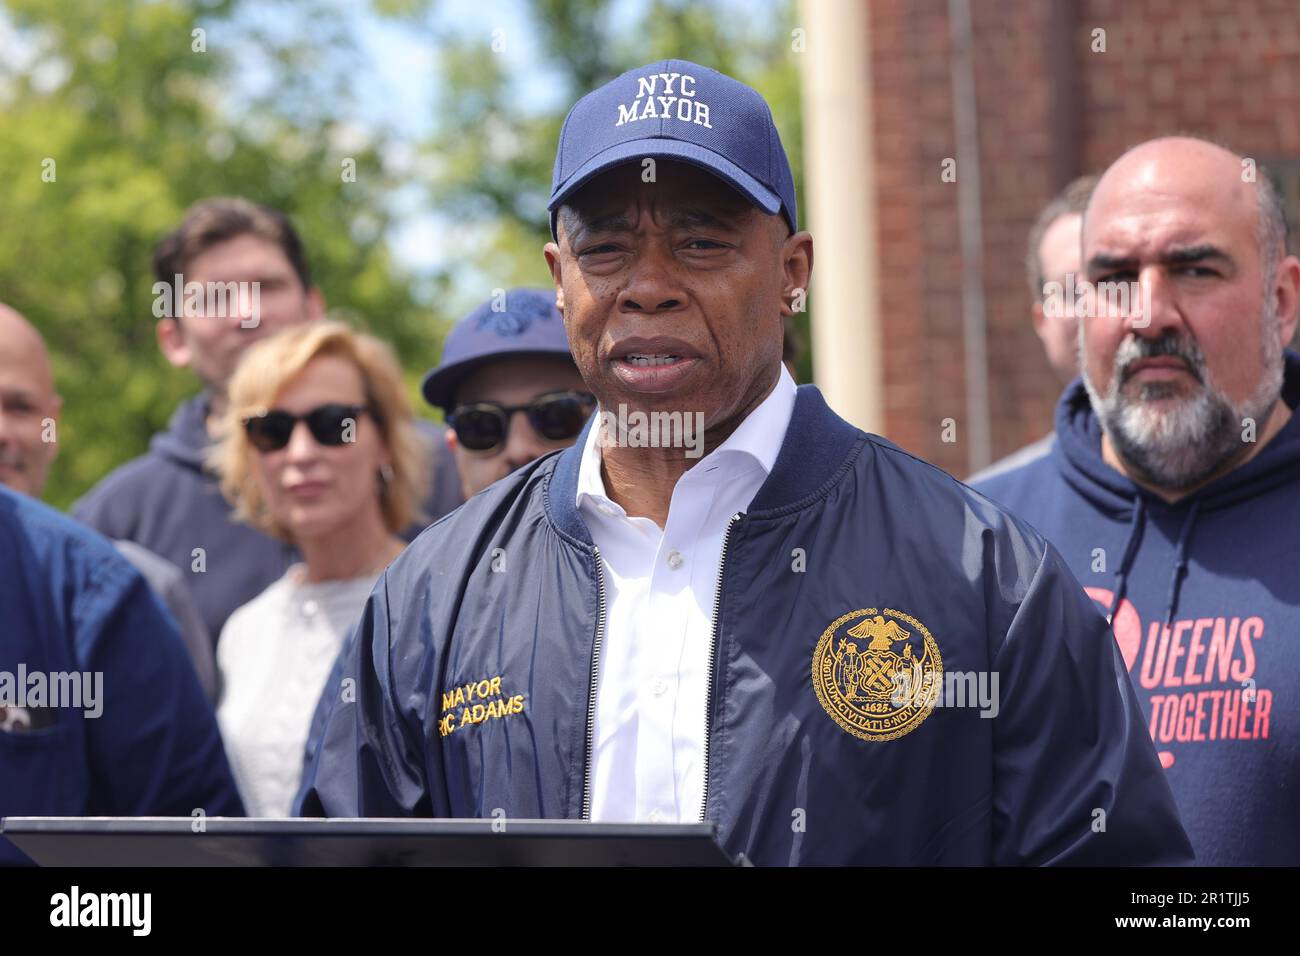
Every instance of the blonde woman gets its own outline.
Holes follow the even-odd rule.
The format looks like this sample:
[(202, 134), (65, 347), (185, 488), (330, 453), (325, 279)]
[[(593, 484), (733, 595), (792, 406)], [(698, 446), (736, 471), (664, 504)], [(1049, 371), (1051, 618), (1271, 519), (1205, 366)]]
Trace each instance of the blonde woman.
[(238, 518), (294, 545), (303, 559), (252, 601), (236, 610), (222, 629), (216, 659), (222, 687), (217, 716), (232, 768), (250, 817), (288, 816), (298, 783), (312, 714), (339, 649), (353, 627), (379, 574), (405, 547), (398, 533), (415, 519), (425, 491), (428, 451), (415, 429), (397, 361), (386, 344), (334, 321), (294, 327), (249, 348), (231, 380), (227, 410), (209, 459)]

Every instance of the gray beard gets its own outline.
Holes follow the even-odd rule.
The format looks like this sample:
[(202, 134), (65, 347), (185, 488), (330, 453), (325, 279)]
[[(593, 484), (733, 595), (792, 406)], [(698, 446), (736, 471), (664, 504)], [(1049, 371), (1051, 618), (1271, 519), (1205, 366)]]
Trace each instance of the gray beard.
[(1180, 491), (1195, 486), (1221, 469), (1244, 450), (1245, 419), (1253, 420), (1256, 440), (1280, 395), (1284, 372), (1282, 347), (1271, 330), (1277, 318), (1265, 323), (1264, 348), (1264, 372), (1255, 390), (1242, 404), (1235, 404), (1215, 385), (1198, 345), (1189, 340), (1179, 342), (1176, 353), (1185, 358), (1200, 380), (1199, 390), (1168, 411), (1157, 411), (1146, 404), (1151, 400), (1168, 397), (1172, 389), (1160, 383), (1145, 386), (1135, 399), (1123, 394), (1121, 384), (1126, 364), (1151, 353), (1131, 338), (1124, 341), (1116, 355), (1108, 394), (1101, 396), (1090, 379), (1082, 353), (1083, 328), (1080, 324), (1080, 360), (1084, 382), (1094, 410), (1116, 453), (1135, 477), (1157, 487)]

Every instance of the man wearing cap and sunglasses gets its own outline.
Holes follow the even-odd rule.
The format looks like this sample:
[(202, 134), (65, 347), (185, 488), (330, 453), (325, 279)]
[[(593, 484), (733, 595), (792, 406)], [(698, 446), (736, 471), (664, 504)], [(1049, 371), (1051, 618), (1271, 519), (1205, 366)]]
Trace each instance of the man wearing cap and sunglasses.
[(457, 324), (445, 342), (441, 363), (423, 381), (423, 393), (430, 404), (443, 409), (450, 427), (446, 437), (459, 473), (464, 497), (468, 498), (540, 456), (572, 444), (595, 408), (595, 399), (587, 389), (570, 354), (562, 317), (555, 306), (555, 291), (519, 288), (481, 304)]
[[(1187, 863), (1191, 853), (1113, 639), (1056, 552), (1028, 527), (940, 471), (838, 418), (812, 385), (796, 388), (781, 365), (782, 321), (811, 278), (812, 238), (798, 229), (791, 171), (767, 105), (755, 91), (706, 67), (674, 59), (630, 71), (580, 100), (563, 124), (550, 203), (553, 242), (545, 248), (576, 364), (601, 407), (572, 448), (523, 467), (432, 527), (384, 574), (335, 673), (356, 695), (327, 692), (297, 805), (303, 815), (551, 818), (715, 824), (723, 848), (760, 864)], [(625, 416), (699, 415), (705, 430), (702, 458), (685, 448), (633, 442), (600, 426)]]

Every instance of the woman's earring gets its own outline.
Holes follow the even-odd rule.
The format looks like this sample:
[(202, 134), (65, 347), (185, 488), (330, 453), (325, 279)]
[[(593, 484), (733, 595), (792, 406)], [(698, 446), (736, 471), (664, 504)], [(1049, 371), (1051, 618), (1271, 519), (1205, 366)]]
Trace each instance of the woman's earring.
[(380, 493), (387, 494), (394, 478), (394, 471), (390, 464), (386, 463), (381, 465), (378, 473), (382, 487)]

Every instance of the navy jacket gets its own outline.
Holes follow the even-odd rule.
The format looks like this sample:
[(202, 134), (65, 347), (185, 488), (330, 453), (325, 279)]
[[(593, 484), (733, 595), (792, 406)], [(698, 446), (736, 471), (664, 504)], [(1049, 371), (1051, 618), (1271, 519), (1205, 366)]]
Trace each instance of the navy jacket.
[(1094, 601), (1113, 617), (1114, 633), (1200, 864), (1242, 866), (1300, 864), (1300, 575), (1296, 569), (1295, 533), (1300, 526), (1300, 380), (1300, 357), (1288, 352), (1282, 399), (1294, 412), (1282, 430), (1247, 463), (1172, 504), (1134, 484), (1102, 459), (1100, 426), (1081, 380), (1065, 390), (1056, 412), (1057, 445), (1033, 462), (989, 479), (978, 487), (1035, 526), (1055, 545)]
[[(707, 730), (705, 818), (716, 823), (724, 848), (760, 864), (900, 864), (1183, 863), (1191, 854), (1113, 639), (1055, 552), (1033, 531), (944, 473), (836, 417), (813, 386), (803, 386), (776, 465), (745, 514), (731, 520), (720, 573)], [(570, 449), (539, 460), (497, 483), (425, 532), (381, 578), (321, 700), (297, 807), (303, 815), (468, 817), (579, 818), (589, 814), (588, 770), (597, 667), (605, 613), (600, 559), (574, 504), (582, 438)], [(890, 704), (887, 686), (908, 660), (935, 671), (1000, 673), (1000, 710), (990, 719), (972, 707)]]
[[(205, 698), (178, 632), (141, 577), (109, 542), (44, 505), (0, 487), (0, 710), (7, 711), (0, 730), (0, 816), (191, 815), (200, 808), (209, 815), (241, 816), (244, 812), (226, 760), (213, 710)], [(52, 674), (99, 673), (101, 695), (92, 709), (37, 707), (28, 695), (37, 691), (31, 675), (39, 673), (50, 687)], [(0, 838), (0, 864), (28, 861), (13, 845)], [(25, 688), (22, 706), (17, 696), (20, 674)]]
[[(111, 539), (131, 541), (168, 560), (182, 571), (213, 642), (217, 641), (228, 616), (280, 578), (297, 557), (293, 548), (232, 518), (232, 509), (221, 493), (216, 477), (204, 470), (204, 457), (210, 441), (206, 427), (208, 397), (204, 393), (179, 405), (166, 431), (154, 435), (147, 454), (121, 465), (72, 507), (74, 516)], [(421, 421), (420, 427), (429, 435), (433, 458), (431, 494), (423, 506), (430, 521), (460, 505), (462, 498), (453, 460), (437, 427)], [(196, 548), (203, 548), (202, 564), (196, 566)]]

